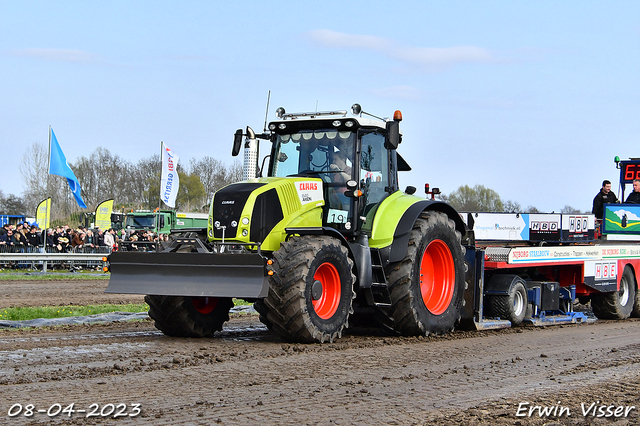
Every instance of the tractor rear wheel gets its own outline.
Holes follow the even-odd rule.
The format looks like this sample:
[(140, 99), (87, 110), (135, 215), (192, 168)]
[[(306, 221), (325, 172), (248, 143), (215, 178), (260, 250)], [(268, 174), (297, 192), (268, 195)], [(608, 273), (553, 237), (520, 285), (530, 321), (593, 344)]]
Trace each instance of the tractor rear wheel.
[(633, 311), (636, 297), (636, 285), (633, 273), (630, 267), (625, 267), (620, 283), (619, 291), (596, 294), (591, 297), (591, 304), (593, 312), (597, 318), (604, 319), (627, 319)]
[(394, 328), (403, 335), (424, 335), (445, 333), (452, 330), (460, 318), (465, 286), (465, 274), (464, 249), (461, 244), (461, 235), (455, 228), (454, 222), (441, 212), (428, 211), (421, 214), (414, 224), (409, 240), (407, 253), (404, 259), (387, 269), (392, 303), (391, 313), (394, 320)]
[(231, 298), (196, 297), (182, 296), (169, 296), (147, 295), (144, 300), (149, 306), (149, 315), (155, 322), (155, 326), (166, 335), (177, 337), (213, 337), (215, 332), (222, 330), (223, 323), (229, 320), (229, 310), (234, 305)]
[(267, 324), (285, 340), (304, 343), (332, 341), (341, 337), (343, 329), (347, 327), (349, 315), (353, 312), (352, 303), (355, 293), (353, 287), (356, 278), (352, 272), (353, 262), (348, 256), (348, 251), (339, 241), (328, 236), (298, 236), (281, 243), (280, 249), (274, 253), (273, 274), (270, 278), (270, 286), (268, 295), (264, 302), (267, 308)]

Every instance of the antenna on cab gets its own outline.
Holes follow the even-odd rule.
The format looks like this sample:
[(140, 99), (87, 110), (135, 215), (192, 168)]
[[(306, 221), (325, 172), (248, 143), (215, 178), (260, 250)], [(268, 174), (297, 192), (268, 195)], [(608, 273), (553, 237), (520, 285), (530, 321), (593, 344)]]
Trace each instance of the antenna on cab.
[(267, 129), (267, 120), (269, 108), (270, 100), (270, 89), (268, 92), (268, 98), (266, 108), (265, 119), (264, 123), (264, 127), (263, 132), (266, 133)]

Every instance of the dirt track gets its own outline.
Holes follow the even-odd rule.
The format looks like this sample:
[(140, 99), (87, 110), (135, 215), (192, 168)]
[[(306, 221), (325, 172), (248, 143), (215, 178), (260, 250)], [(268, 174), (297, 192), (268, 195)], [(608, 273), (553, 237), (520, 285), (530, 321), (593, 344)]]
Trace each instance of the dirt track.
[(38, 306), (57, 306), (72, 305), (107, 304), (144, 303), (144, 296), (136, 295), (108, 294), (103, 292), (109, 282), (106, 278), (98, 280), (88, 280), (84, 281), (72, 280), (65, 281), (61, 280), (44, 281), (40, 280), (28, 281), (0, 281), (0, 308), (11, 307)]
[[(64, 421), (62, 414), (52, 419), (46, 414), (7, 416), (13, 404), (34, 404), (36, 410), (73, 404), (75, 409), (89, 409), (92, 403), (108, 411), (111, 404), (122, 403), (126, 413), (134, 411), (132, 404), (139, 403), (142, 411), (137, 417), (118, 418), (116, 424), (328, 424), (443, 424), (448, 425), (487, 424), (640, 424), (640, 320), (542, 328), (525, 327), (509, 330), (477, 332), (456, 332), (444, 337), (402, 338), (355, 332), (330, 345), (287, 345), (260, 325), (255, 315), (235, 315), (218, 339), (174, 339), (158, 333), (150, 321), (36, 330), (0, 330), (0, 424), (41, 424)], [(0, 282), (1, 307), (16, 303), (14, 294), (20, 294), (22, 285), (32, 301), (62, 300), (64, 304), (100, 303), (115, 296), (100, 294), (107, 282), (58, 282), (44, 289), (41, 282)], [(606, 420), (582, 415), (581, 403), (587, 408), (598, 401), (627, 408), (629, 416)], [(566, 408), (563, 416), (515, 416), (534, 406)], [(87, 417), (87, 413), (73, 413), (70, 424), (114, 424), (113, 418)], [(51, 299), (57, 291), (61, 299)]]

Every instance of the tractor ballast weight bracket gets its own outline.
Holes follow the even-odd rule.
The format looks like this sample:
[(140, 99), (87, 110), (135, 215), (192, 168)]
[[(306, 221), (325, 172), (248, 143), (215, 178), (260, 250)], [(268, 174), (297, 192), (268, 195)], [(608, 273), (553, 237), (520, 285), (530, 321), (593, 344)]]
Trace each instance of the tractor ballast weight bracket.
[(266, 259), (257, 253), (235, 254), (191, 253), (162, 253), (132, 252), (122, 253), (114, 252), (109, 257), (111, 276), (109, 284), (105, 292), (111, 293), (205, 297), (263, 298), (267, 296), (269, 286), (266, 270)]

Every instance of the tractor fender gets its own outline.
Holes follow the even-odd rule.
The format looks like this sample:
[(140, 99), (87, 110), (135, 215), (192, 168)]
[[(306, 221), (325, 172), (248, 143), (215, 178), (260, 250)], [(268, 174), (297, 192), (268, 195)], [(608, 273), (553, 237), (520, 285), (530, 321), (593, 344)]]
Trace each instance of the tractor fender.
[(335, 238), (339, 240), (343, 246), (347, 248), (349, 256), (354, 262), (356, 279), (356, 286), (363, 288), (367, 288), (371, 286), (372, 277), (371, 264), (371, 255), (369, 247), (356, 243), (349, 243), (342, 233), (331, 227), (303, 227), (299, 228), (286, 228), (287, 237), (294, 235), (327, 235)]
[(421, 200), (409, 206), (402, 216), (395, 230), (392, 244), (384, 249), (380, 251), (381, 257), (384, 265), (402, 260), (406, 255), (411, 231), (420, 214), (426, 211), (437, 211), (445, 214), (454, 221), (456, 231), (460, 232), (463, 237), (465, 235), (466, 225), (456, 210), (448, 204), (440, 201), (430, 200)]

